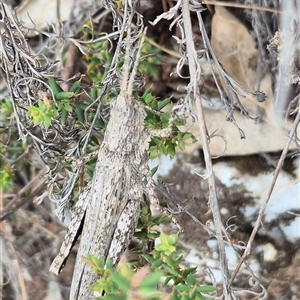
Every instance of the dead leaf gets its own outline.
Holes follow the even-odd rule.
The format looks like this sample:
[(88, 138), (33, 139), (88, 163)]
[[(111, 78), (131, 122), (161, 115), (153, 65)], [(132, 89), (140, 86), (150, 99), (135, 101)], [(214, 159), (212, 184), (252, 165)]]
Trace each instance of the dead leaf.
[(239, 20), (224, 7), (220, 6), (215, 6), (216, 11), (213, 17), (212, 24), (212, 37), (211, 42), (214, 51), (219, 60), (228, 74), (241, 85), (244, 89), (251, 90), (253, 89), (256, 81), (256, 68), (258, 53), (255, 42), (248, 31), (248, 30)]
[(212, 22), (212, 34), (211, 43), (215, 54), (228, 74), (241, 86), (246, 90), (252, 92), (259, 90), (263, 91), (267, 96), (266, 102), (258, 103), (258, 101), (252, 97), (248, 96), (240, 99), (241, 102), (250, 115), (254, 117), (259, 114), (258, 107), (262, 108), (262, 114), (267, 115), (270, 120), (273, 118), (273, 97), (271, 85), (271, 78), (269, 74), (264, 77), (260, 83), (258, 82), (257, 69), (258, 51), (254, 40), (245, 25), (224, 7), (220, 6), (216, 6)]

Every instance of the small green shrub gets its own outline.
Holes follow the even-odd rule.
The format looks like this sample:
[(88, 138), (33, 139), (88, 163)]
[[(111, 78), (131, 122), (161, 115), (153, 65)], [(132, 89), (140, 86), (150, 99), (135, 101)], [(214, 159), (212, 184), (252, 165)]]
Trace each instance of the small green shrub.
[[(152, 218), (150, 210), (147, 205), (143, 205), (138, 226), (134, 236), (140, 241), (140, 245), (131, 250), (136, 256), (136, 258), (121, 266), (118, 272), (113, 267), (109, 259), (106, 263), (101, 259), (91, 256), (84, 258), (84, 260), (101, 278), (90, 287), (90, 288), (98, 292), (104, 292), (105, 296), (98, 299), (107, 299), (111, 300), (116, 299), (129, 299), (158, 300), (163, 299), (206, 300), (213, 299), (216, 289), (214, 286), (201, 286), (196, 274), (197, 268), (185, 268), (181, 266), (184, 261), (182, 250), (178, 250), (178, 234), (166, 235), (158, 231), (160, 224), (170, 219), (167, 217)], [(160, 236), (160, 243), (149, 253), (144, 253), (145, 245), (149, 240), (153, 240)]]

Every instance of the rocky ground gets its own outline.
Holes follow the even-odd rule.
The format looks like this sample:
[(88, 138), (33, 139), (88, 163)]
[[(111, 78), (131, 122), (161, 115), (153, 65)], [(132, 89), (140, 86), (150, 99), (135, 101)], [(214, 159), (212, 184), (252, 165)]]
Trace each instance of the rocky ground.
[[(31, 203), (18, 211), (13, 218), (2, 223), (3, 271), (10, 276), (4, 278), (6, 283), (3, 289), (4, 299), (16, 299), (14, 295), (27, 294), (28, 299), (67, 299), (75, 260), (77, 244), (74, 248), (66, 266), (58, 277), (48, 272), (49, 267), (60, 246), (66, 230), (53, 216), (44, 205), (37, 205)], [(258, 233), (252, 246), (251, 253), (247, 260), (249, 266), (266, 289), (270, 299), (300, 299), (300, 263), (299, 174), (296, 168), (300, 160), (289, 158), (280, 177), (276, 188), (265, 213), (263, 227)], [(184, 230), (180, 237), (180, 246), (186, 253), (185, 262), (188, 267), (197, 266), (199, 275), (203, 283), (220, 283), (221, 278), (220, 273), (216, 240), (209, 235), (205, 227), (212, 228), (212, 215), (208, 205), (208, 187), (206, 182), (196, 174), (203, 172), (203, 159), (199, 150), (191, 156), (183, 156), (175, 161), (161, 160), (161, 170), (157, 172), (162, 175), (163, 181), (168, 187), (171, 196), (175, 202), (187, 207), (187, 211), (175, 216)], [(248, 241), (262, 200), (265, 196), (274, 168), (270, 163), (279, 157), (275, 154), (268, 154), (216, 159), (214, 163), (220, 209), (223, 221), (230, 234), (232, 243), (241, 246)], [(239, 299), (256, 299), (242, 291), (250, 288), (259, 294), (260, 288), (249, 287), (250, 272), (244, 265), (237, 276), (234, 286), (240, 288)], [(233, 271), (238, 261), (237, 253), (241, 255), (242, 249), (236, 252), (228, 245), (227, 250), (230, 271)], [(163, 229), (166, 233), (174, 233), (177, 227), (165, 225)], [(187, 212), (203, 224), (202, 226), (195, 222)], [(167, 199), (160, 195), (162, 202)]]

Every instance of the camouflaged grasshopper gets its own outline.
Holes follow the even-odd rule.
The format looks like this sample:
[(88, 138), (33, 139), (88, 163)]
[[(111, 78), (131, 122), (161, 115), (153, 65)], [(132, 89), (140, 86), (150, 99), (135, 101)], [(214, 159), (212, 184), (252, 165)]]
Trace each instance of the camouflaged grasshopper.
[(87, 288), (93, 283), (97, 281), (98, 277), (82, 259), (89, 254), (106, 259), (111, 258), (113, 265), (117, 264), (131, 239), (136, 228), (140, 212), (140, 204), (147, 197), (157, 208), (159, 205), (151, 184), (152, 179), (148, 165), (149, 158), (147, 153), (148, 143), (152, 134), (166, 136), (172, 132), (170, 128), (162, 130), (162, 134), (156, 131), (152, 132), (143, 125), (146, 114), (143, 104), (134, 98), (132, 94), (134, 79), (139, 61), (143, 38), (141, 40), (132, 71), (130, 72), (131, 51), (130, 38), (130, 27), (127, 33), (127, 38), (125, 59), (122, 71), (122, 77), (119, 96), (111, 106), (111, 114), (99, 152), (92, 183), (87, 186), (81, 195), (76, 205), (69, 227), (59, 254), (54, 260), (50, 268), (51, 271), (57, 274), (61, 271), (76, 240), (80, 234), (82, 228), (81, 238), (74, 271), (70, 295), (70, 299), (92, 299), (93, 291)]

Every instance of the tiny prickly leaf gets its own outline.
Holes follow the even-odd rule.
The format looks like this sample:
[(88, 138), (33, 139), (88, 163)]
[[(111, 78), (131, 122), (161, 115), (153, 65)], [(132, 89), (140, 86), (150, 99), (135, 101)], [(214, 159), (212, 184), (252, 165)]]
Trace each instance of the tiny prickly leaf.
[(59, 93), (62, 92), (63, 92), (63, 90), (57, 83), (55, 79), (56, 78), (51, 77), (49, 78), (48, 79), (48, 84), (50, 87), (54, 95), (54, 96)]
[(193, 274), (189, 274), (187, 277), (186, 282), (187, 280), (187, 284), (191, 286), (194, 285), (196, 280), (195, 279), (195, 278)]
[(173, 234), (169, 236), (169, 242), (170, 244), (175, 246), (176, 244), (177, 246), (178, 240), (178, 234)]
[(50, 127), (51, 123), (51, 116), (47, 114), (44, 116), (44, 122), (43, 123), (46, 129), (48, 129)]
[(80, 107), (81, 106), (76, 104), (75, 107), (75, 111), (77, 115), (78, 120), (80, 123), (84, 123), (84, 110)]
[(198, 292), (207, 293), (211, 292), (215, 292), (216, 290), (217, 289), (213, 286), (200, 286), (198, 287), (197, 288)]
[(154, 272), (149, 274), (149, 276), (145, 279), (144, 279), (140, 285), (142, 287), (149, 287), (154, 286), (158, 284), (158, 282), (163, 275), (163, 272), (161, 271), (156, 271)]
[(163, 100), (158, 103), (158, 109), (159, 111), (164, 108), (164, 107), (170, 103), (171, 99), (172, 98), (167, 98)]
[(175, 269), (174, 269), (171, 267), (165, 264), (164, 263), (163, 267), (169, 274), (173, 275), (177, 275), (179, 274), (179, 270)]
[(81, 79), (79, 80), (74, 82), (70, 88), (69, 91), (70, 92), (76, 93), (80, 88), (81, 84)]
[(197, 290), (195, 287), (191, 289), (189, 293), (189, 297), (192, 299), (196, 299)]
[(158, 169), (158, 165), (156, 166), (155, 167), (151, 169), (151, 174), (152, 176), (156, 173)]
[(130, 283), (126, 278), (122, 276), (118, 273), (113, 271), (111, 274), (112, 279), (113, 281), (123, 293), (127, 293), (129, 291), (130, 287)]
[(153, 264), (154, 263), (156, 259), (150, 255), (145, 255), (144, 258), (151, 264)]
[(163, 113), (160, 115), (160, 119), (163, 124), (164, 124), (164, 128), (167, 128), (169, 125), (170, 113)]
[(75, 93), (73, 92), (64, 91), (56, 94), (55, 95), (55, 100), (60, 101), (60, 100), (69, 99), (75, 96)]
[(98, 95), (97, 95), (98, 93), (97, 88), (93, 87), (92, 87), (90, 91), (90, 95), (93, 100), (96, 100)]
[(163, 265), (163, 261), (160, 259), (155, 260), (152, 264), (152, 266), (155, 268), (161, 267), (159, 266)]

